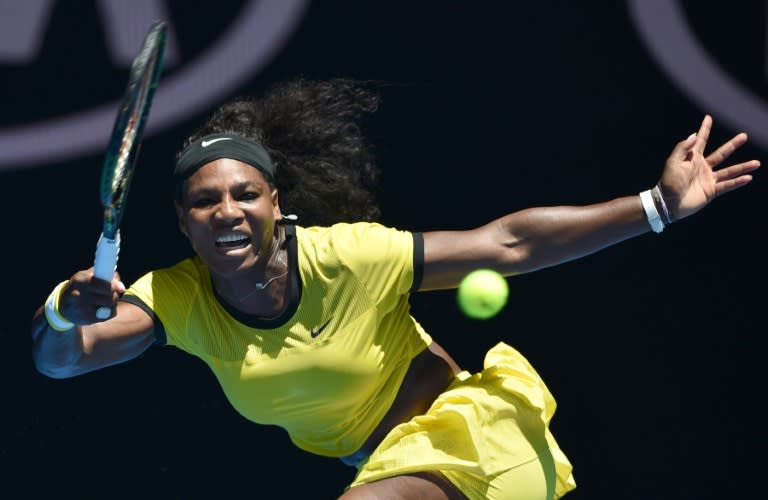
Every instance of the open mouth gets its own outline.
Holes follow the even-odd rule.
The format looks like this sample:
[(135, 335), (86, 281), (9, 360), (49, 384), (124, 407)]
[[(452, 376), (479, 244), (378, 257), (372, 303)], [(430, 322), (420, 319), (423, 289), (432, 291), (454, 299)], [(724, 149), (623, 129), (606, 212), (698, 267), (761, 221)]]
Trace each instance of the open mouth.
[(238, 248), (242, 248), (246, 246), (250, 243), (250, 238), (244, 234), (238, 233), (232, 233), (225, 235), (219, 236), (216, 240), (216, 245), (218, 248), (233, 249)]

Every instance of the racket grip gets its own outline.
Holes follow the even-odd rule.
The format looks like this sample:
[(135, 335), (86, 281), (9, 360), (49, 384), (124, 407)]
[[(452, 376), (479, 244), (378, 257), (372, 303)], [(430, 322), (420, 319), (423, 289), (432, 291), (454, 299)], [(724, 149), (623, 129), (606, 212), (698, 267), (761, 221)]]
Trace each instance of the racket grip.
[[(120, 235), (118, 230), (114, 239), (106, 238), (102, 232), (98, 241), (96, 251), (94, 265), (94, 277), (106, 281), (111, 281), (116, 271), (118, 255), (120, 247)], [(96, 316), (100, 319), (108, 319), (112, 313), (111, 309), (106, 307), (100, 307), (96, 312)]]
[(106, 238), (102, 232), (97, 244), (94, 265), (94, 277), (106, 281), (111, 281), (116, 271), (119, 250), (120, 248), (120, 234), (118, 230), (114, 239)]

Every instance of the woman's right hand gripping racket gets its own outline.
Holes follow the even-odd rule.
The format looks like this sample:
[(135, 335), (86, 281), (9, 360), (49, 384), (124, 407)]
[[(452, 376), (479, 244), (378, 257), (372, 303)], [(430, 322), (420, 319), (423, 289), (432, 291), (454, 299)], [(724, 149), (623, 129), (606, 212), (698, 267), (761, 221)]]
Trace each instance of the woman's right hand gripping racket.
[[(166, 39), (166, 23), (159, 21), (153, 24), (147, 33), (142, 49), (134, 60), (130, 70), (129, 82), (116, 119), (102, 169), (100, 189), (100, 199), (104, 209), (102, 233), (97, 244), (94, 266), (94, 277), (106, 281), (111, 281), (115, 274), (120, 244), (119, 228), (125, 209), (127, 195), (140, 148), (143, 129), (148, 117), (154, 92), (158, 84), (162, 70), (164, 50)], [(111, 314), (110, 308), (100, 307), (95, 314), (100, 319), (108, 319)]]

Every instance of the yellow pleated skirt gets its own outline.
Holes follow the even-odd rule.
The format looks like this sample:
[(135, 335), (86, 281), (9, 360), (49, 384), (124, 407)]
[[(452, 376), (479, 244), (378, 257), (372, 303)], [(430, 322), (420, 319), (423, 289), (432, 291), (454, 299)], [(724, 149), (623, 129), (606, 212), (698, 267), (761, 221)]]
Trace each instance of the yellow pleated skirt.
[(350, 487), (408, 473), (438, 470), (471, 500), (526, 500), (557, 499), (576, 487), (571, 465), (548, 428), (556, 407), (555, 400), (535, 370), (517, 350), (502, 342), (486, 353), (483, 370), (476, 374), (461, 372), (447, 390), (438, 397), (426, 414), (417, 416), (393, 429), (366, 461), (360, 464), (357, 474)]

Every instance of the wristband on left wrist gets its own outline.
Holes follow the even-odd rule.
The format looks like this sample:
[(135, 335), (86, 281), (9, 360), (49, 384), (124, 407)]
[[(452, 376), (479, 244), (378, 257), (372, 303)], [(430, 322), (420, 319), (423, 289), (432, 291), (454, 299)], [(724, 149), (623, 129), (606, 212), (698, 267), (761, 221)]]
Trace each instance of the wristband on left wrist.
[(652, 190), (649, 189), (640, 193), (640, 196), (645, 214), (648, 222), (652, 230), (656, 233), (660, 233), (665, 229), (665, 224), (661, 217), (653, 199)]
[(658, 183), (651, 191), (652, 198), (658, 210), (662, 216), (663, 222), (667, 225), (672, 224), (673, 220), (672, 216), (668, 208), (664, 199), (663, 193)]

